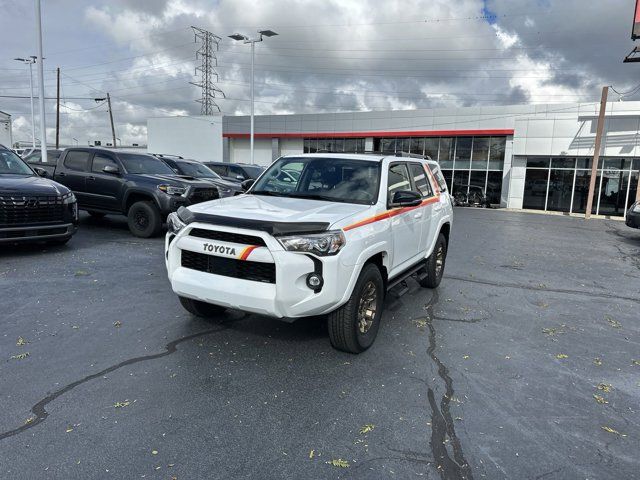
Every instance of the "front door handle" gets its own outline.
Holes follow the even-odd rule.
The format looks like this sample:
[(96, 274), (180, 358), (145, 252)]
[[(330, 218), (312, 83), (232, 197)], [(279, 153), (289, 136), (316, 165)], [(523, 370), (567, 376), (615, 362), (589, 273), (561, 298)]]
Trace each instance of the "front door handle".
[(89, 175), (88, 180), (94, 180), (96, 179), (95, 176), (90, 176)]
[(61, 173), (58, 173), (58, 176), (63, 177), (67, 175), (63, 172), (59, 172)]

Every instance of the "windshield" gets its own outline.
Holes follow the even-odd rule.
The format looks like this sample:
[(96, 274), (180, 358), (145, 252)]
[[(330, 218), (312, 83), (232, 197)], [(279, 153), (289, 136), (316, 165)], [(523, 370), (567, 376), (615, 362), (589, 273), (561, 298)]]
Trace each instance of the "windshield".
[(34, 175), (33, 171), (28, 167), (20, 157), (10, 150), (0, 150), (0, 174), (27, 175)]
[(374, 204), (377, 200), (380, 177), (380, 163), (371, 161), (334, 158), (301, 158), (282, 158), (274, 163), (254, 185), (249, 194), (277, 196), (348, 203), (365, 204)]
[(135, 154), (119, 154), (119, 157), (127, 172), (131, 174), (157, 174), (176, 175), (174, 171), (160, 159), (149, 155)]
[(220, 179), (220, 176), (215, 173), (208, 167), (204, 165), (199, 163), (187, 162), (176, 161), (175, 163), (181, 175), (185, 175), (194, 177), (199, 178), (209, 178)]

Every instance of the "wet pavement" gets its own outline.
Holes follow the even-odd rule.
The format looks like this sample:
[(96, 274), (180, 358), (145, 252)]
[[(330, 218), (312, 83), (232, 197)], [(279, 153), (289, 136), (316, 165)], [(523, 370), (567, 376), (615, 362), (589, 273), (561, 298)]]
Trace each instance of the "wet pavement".
[(357, 356), (332, 350), (323, 321), (314, 318), (290, 324), (235, 311), (212, 321), (197, 320), (182, 310), (165, 277), (161, 239), (142, 240), (129, 236), (124, 219), (111, 216), (99, 222), (83, 216), (80, 231), (66, 247), (1, 247), (0, 266), (0, 478), (115, 478), (185, 479), (214, 478), (444, 478), (599, 479), (640, 478), (640, 233), (620, 222), (489, 210), (457, 209), (444, 281), (437, 291), (424, 290), (411, 280), (409, 293), (397, 299), (389, 296), (377, 341), (369, 351)]

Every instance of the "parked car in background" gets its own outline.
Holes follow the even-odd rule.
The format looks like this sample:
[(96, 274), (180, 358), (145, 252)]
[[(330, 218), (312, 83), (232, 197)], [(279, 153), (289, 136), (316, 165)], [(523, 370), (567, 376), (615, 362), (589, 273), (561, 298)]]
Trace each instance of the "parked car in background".
[(87, 147), (77, 147), (64, 150), (54, 165), (41, 163), (33, 168), (40, 173), (46, 171), (50, 177), (71, 189), (77, 197), (79, 208), (98, 218), (110, 214), (121, 214), (127, 216), (129, 229), (134, 235), (145, 238), (159, 234), (166, 216), (180, 207), (219, 198), (218, 189), (209, 182), (179, 177), (163, 160), (147, 154), (123, 152), (107, 149)]
[(640, 229), (640, 202), (635, 202), (631, 207), (627, 213), (625, 222), (627, 226)]
[(362, 352), (371, 346), (378, 332), (386, 292), (414, 276), (422, 287), (437, 288), (443, 276), (453, 212), (446, 185), (436, 162), (395, 156), (332, 154), (308, 154), (281, 157), (242, 195), (184, 208), (169, 216), (165, 248), (166, 265), (173, 290), (186, 310), (197, 316), (219, 316), (227, 307), (284, 319), (327, 315), (329, 336), (333, 347), (352, 353)]
[(468, 191), (462, 186), (462, 190), (458, 190), (453, 193), (454, 205), (457, 206), (463, 206), (468, 207), (470, 206), (484, 208), (490, 208), (491, 204), (485, 194), (483, 187), (475, 185), (468, 185)]
[[(33, 166), (37, 166), (42, 163), (42, 153), (40, 149), (37, 149), (32, 151), (22, 158), (26, 161), (26, 162)], [(47, 149), (47, 162), (45, 165), (51, 164), (55, 164), (62, 151), (61, 149)]]
[(78, 208), (75, 196), (67, 187), (48, 179), (40, 178), (33, 169), (12, 151), (0, 145), (0, 244), (28, 241), (45, 241), (51, 244), (65, 244), (77, 230), (78, 216)]
[(231, 181), (242, 182), (249, 179), (256, 179), (264, 172), (265, 168), (257, 165), (244, 164), (238, 163), (210, 162), (202, 162), (208, 167), (224, 179)]
[(156, 155), (161, 159), (179, 175), (207, 181), (211, 183), (217, 187), (221, 198), (236, 195), (244, 192), (239, 181), (233, 181), (225, 180), (207, 166), (198, 161), (160, 155)]

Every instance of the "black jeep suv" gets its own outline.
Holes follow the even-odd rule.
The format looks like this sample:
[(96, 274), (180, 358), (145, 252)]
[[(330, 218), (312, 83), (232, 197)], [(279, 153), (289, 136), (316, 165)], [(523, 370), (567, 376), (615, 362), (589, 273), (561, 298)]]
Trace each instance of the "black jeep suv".
[(0, 145), (0, 244), (28, 241), (43, 241), (54, 244), (65, 244), (77, 230), (78, 214), (76, 198), (68, 188), (51, 180), (41, 178), (20, 158), (14, 152)]

